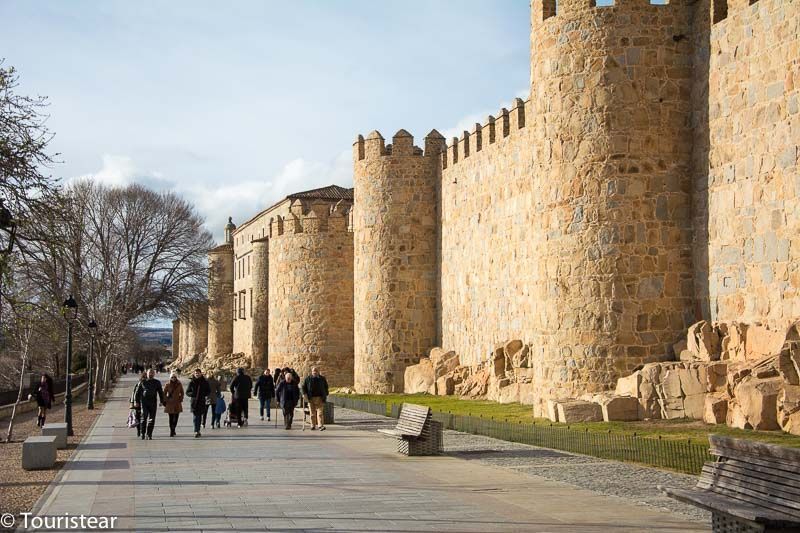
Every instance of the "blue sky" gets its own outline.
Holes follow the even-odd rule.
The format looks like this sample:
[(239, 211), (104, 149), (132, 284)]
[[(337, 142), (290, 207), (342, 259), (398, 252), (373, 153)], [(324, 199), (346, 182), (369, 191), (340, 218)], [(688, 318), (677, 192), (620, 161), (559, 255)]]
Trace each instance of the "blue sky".
[(50, 128), (57, 134), (52, 146), (62, 161), (52, 172), (66, 180), (89, 175), (110, 183), (142, 182), (153, 187), (173, 189), (195, 204), (217, 239), (228, 215), (240, 222), (291, 192), (334, 183), (351, 186), (351, 145), (356, 135), (378, 129), (388, 138), (403, 127), (420, 139), (433, 127), (451, 135), (527, 93), (529, 74), (529, 0), (389, 1), (384, 0), (246, 1), (122, 1), (0, 0), (0, 58), (20, 71), (23, 92), (50, 97)]

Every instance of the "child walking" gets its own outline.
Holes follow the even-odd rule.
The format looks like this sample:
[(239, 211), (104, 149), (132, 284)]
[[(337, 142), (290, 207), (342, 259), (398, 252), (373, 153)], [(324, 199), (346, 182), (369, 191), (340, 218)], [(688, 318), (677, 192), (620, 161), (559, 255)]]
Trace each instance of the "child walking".
[(224, 399), (224, 394), (220, 391), (215, 404), (212, 408), (213, 409), (211, 427), (214, 428), (220, 428), (220, 423), (221, 417), (226, 411), (226, 403)]

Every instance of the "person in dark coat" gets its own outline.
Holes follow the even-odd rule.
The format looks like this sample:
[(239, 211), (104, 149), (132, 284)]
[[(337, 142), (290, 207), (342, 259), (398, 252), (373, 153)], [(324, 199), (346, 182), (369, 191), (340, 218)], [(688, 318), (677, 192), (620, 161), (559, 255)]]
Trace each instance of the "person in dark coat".
[(311, 416), (312, 430), (315, 430), (318, 425), (321, 431), (325, 431), (324, 420), (324, 408), (328, 393), (328, 384), (326, 379), (323, 375), (319, 373), (318, 367), (312, 367), (311, 374), (303, 381), (302, 391), (309, 404)]
[[(207, 407), (210, 407), (212, 412), (212, 420), (213, 418), (213, 412), (218, 398), (223, 390), (217, 377), (212, 375), (206, 378), (208, 382), (210, 391), (207, 402)], [(209, 410), (208, 408), (203, 412), (202, 423), (202, 427), (205, 428), (206, 426), (207, 415)]]
[(54, 395), (54, 384), (52, 379), (48, 374), (44, 373), (40, 375), (40, 380), (32, 395), (35, 399), (38, 407), (37, 426), (41, 427), (45, 425), (47, 411), (52, 408), (52, 403)]
[(253, 385), (252, 380), (244, 371), (241, 367), (237, 369), (237, 374), (230, 384), (230, 391), (232, 394), (232, 401), (237, 402), (241, 415), (239, 418), (239, 426), (243, 426), (243, 420), (248, 420), (248, 403)]
[(163, 390), (161, 383), (155, 376), (155, 371), (151, 368), (147, 374), (147, 378), (141, 382), (137, 393), (136, 402), (140, 405), (142, 410), (141, 419), (141, 438), (152, 440), (152, 436), (154, 427), (158, 404), (165, 405)]
[(264, 412), (266, 408), (266, 412), (267, 421), (270, 421), (270, 404), (271, 400), (275, 395), (275, 384), (269, 368), (266, 368), (263, 373), (257, 380), (252, 394), (259, 399), (260, 407), (260, 416), (261, 420), (264, 420)]
[(187, 394), (191, 399), (191, 409), (194, 416), (194, 422), (195, 438), (201, 437), (200, 428), (201, 424), (208, 410), (208, 402), (210, 394), (210, 387), (208, 381), (203, 375), (201, 369), (196, 368), (194, 374), (187, 389)]
[(298, 384), (294, 380), (292, 372), (285, 372), (284, 379), (278, 386), (276, 390), (277, 399), (282, 409), (285, 423), (285, 429), (291, 429), (295, 407), (299, 401), (301, 393)]
[(134, 387), (130, 399), (130, 407), (134, 412), (134, 419), (136, 423), (137, 437), (141, 437), (141, 406), (138, 402), (138, 395), (142, 382), (147, 379), (147, 375), (143, 372), (142, 372), (139, 380)]

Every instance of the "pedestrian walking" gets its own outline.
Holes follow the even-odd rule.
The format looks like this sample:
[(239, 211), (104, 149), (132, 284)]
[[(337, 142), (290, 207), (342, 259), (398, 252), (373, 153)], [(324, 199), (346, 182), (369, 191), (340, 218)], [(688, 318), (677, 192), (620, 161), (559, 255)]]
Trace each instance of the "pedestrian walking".
[(259, 399), (260, 409), (260, 417), (263, 422), (266, 410), (266, 418), (268, 422), (270, 419), (270, 403), (275, 394), (275, 384), (269, 368), (266, 368), (263, 373), (257, 380), (252, 394)]
[(208, 410), (208, 406), (207, 401), (209, 397), (210, 391), (209, 383), (202, 373), (202, 369), (196, 368), (194, 374), (187, 389), (187, 394), (191, 399), (191, 408), (193, 415), (195, 438), (201, 437), (200, 427)]
[(302, 392), (309, 404), (312, 426), (311, 430), (315, 430), (318, 426), (321, 431), (325, 431), (324, 420), (324, 408), (328, 393), (328, 384), (326, 379), (319, 371), (318, 367), (312, 367), (311, 374), (303, 381)]
[(154, 377), (156, 372), (151, 368), (147, 373), (147, 378), (140, 382), (140, 386), (137, 392), (136, 402), (141, 406), (141, 428), (140, 435), (143, 440), (146, 438), (152, 441), (152, 436), (154, 427), (158, 404), (165, 405), (163, 389), (160, 381)]
[(214, 409), (218, 398), (222, 392), (223, 389), (220, 388), (220, 381), (217, 376), (211, 375), (206, 378), (209, 385), (209, 393), (207, 401), (207, 407), (203, 414), (202, 423), (204, 429), (206, 426), (207, 414), (210, 408), (212, 414), (212, 428), (213, 426), (213, 419)]
[(276, 390), (277, 399), (283, 411), (285, 425), (285, 429), (290, 430), (293, 421), (294, 411), (300, 398), (300, 390), (298, 384), (294, 381), (293, 374), (288, 371), (284, 373), (284, 379), (278, 386)]
[(137, 437), (141, 437), (141, 405), (138, 400), (139, 392), (143, 382), (147, 379), (146, 373), (142, 372), (139, 380), (134, 387), (130, 399), (130, 408), (133, 412), (133, 422), (137, 430)]
[(176, 429), (178, 422), (180, 413), (182, 412), (182, 403), (185, 395), (183, 386), (178, 378), (177, 373), (173, 372), (168, 383), (164, 386), (165, 410), (169, 417), (170, 438), (176, 436)]
[(230, 384), (230, 390), (232, 394), (232, 402), (237, 402), (240, 414), (238, 426), (246, 425), (248, 418), (248, 403), (253, 385), (250, 376), (245, 373), (243, 368), (237, 368), (237, 374)]
[(218, 395), (214, 405), (212, 408), (212, 419), (211, 428), (220, 428), (221, 417), (225, 412), (227, 408), (226, 403), (224, 399), (224, 393), (220, 392)]
[(41, 427), (45, 425), (46, 419), (47, 411), (52, 408), (52, 403), (54, 395), (54, 386), (52, 378), (46, 373), (42, 373), (38, 384), (32, 395), (36, 400), (38, 408), (37, 419), (37, 426)]

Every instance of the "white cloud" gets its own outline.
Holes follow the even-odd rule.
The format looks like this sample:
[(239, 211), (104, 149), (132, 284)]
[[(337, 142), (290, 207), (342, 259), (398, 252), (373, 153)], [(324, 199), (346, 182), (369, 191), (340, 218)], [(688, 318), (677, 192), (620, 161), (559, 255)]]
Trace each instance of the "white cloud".
[(294, 159), (285, 164), (278, 173), (263, 180), (223, 181), (217, 184), (203, 184), (178, 187), (176, 191), (193, 203), (206, 221), (206, 225), (218, 241), (222, 240), (224, 226), (230, 216), (237, 225), (292, 193), (334, 184), (346, 187), (352, 187), (352, 168), (351, 151), (346, 151), (339, 154), (336, 158), (329, 162), (312, 161), (301, 158)]

